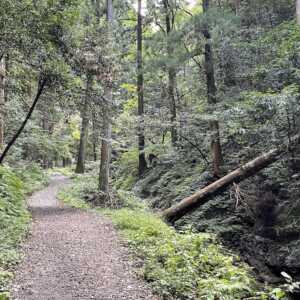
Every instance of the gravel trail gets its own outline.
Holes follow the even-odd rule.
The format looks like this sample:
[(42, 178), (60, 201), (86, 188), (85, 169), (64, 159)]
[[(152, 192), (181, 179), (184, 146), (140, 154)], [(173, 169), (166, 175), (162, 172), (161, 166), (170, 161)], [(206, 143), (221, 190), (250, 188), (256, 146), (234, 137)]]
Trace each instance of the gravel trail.
[(133, 265), (128, 259), (128, 254), (109, 220), (96, 214), (75, 209), (62, 207), (56, 197), (57, 190), (63, 185), (67, 185), (68, 181), (65, 177), (57, 175), (52, 178), (50, 186), (42, 191), (36, 193), (29, 199), (28, 203), (33, 215), (32, 229), (28, 239), (23, 245), (24, 257), (23, 261), (18, 267), (12, 289), (12, 300), (67, 300), (78, 299), (82, 300), (93, 299), (101, 300), (118, 299), (157, 299), (145, 284), (136, 278)]

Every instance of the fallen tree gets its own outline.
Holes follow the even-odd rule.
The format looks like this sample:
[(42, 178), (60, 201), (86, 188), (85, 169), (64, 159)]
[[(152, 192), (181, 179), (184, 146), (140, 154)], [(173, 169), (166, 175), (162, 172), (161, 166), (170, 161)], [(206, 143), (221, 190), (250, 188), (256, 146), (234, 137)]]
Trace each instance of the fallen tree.
[(178, 203), (167, 209), (162, 212), (162, 217), (168, 222), (172, 223), (179, 219), (188, 213), (194, 210), (200, 206), (204, 204), (212, 197), (218, 194), (223, 191), (230, 185), (234, 183), (238, 183), (252, 176), (281, 158), (283, 154), (287, 153), (289, 150), (293, 149), (296, 145), (300, 143), (300, 135), (296, 135), (287, 142), (283, 144), (277, 148), (270, 151), (256, 158), (209, 185), (190, 196), (184, 199)]

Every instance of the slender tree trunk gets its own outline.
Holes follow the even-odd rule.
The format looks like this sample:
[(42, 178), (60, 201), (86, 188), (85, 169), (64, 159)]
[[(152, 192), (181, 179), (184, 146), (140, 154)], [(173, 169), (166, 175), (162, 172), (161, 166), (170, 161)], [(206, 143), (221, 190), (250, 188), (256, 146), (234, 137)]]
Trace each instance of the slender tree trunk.
[(97, 160), (97, 150), (98, 136), (96, 122), (96, 114), (94, 110), (93, 109), (92, 116), (92, 124), (93, 136), (92, 134), (93, 142), (93, 157), (95, 163)]
[(171, 121), (172, 125), (171, 130), (171, 140), (173, 145), (176, 145), (177, 139), (178, 141), (177, 127), (176, 123), (177, 117), (177, 112), (175, 95), (174, 90), (175, 92), (176, 82), (176, 73), (175, 69), (171, 67), (168, 72), (169, 82), (169, 87), (168, 87), (170, 103)]
[(5, 118), (5, 104), (6, 96), (5, 89), (6, 83), (5, 85), (6, 77), (6, 68), (5, 55), (3, 55), (0, 61), (0, 150), (2, 150), (4, 146), (4, 138)]
[(297, 24), (300, 25), (300, 0), (296, 0), (296, 14)]
[[(168, 96), (170, 108), (171, 118), (171, 136), (172, 144), (175, 145), (178, 139), (176, 124), (177, 116), (177, 112), (175, 95), (176, 85), (176, 70), (174, 66), (172, 66), (172, 61), (171, 64), (169, 62), (168, 71)], [(172, 23), (170, 15), (170, 5), (168, 0), (164, 0), (163, 3), (165, 11), (166, 32), (167, 36), (167, 50), (168, 56), (171, 61), (174, 56), (174, 49), (173, 44), (170, 38), (172, 31)]]
[(95, 6), (97, 7), (95, 7), (96, 13), (97, 22), (99, 23), (101, 16), (101, 9), (100, 0), (96, 0), (95, 2)]
[(234, 8), (235, 6), (235, 11), (236, 15), (238, 15), (240, 8), (241, 4), (241, 0), (233, 0)]
[(142, 0), (138, 0), (138, 10), (137, 17), (138, 21), (137, 28), (137, 82), (138, 104), (138, 114), (139, 118), (138, 131), (138, 138), (139, 160), (139, 167), (138, 165), (139, 172), (139, 176), (142, 176), (147, 168), (147, 161), (146, 163), (144, 148), (145, 150), (144, 121), (144, 84), (143, 67), (142, 46), (143, 40), (143, 36), (142, 29), (143, 31), (142, 6)]
[(11, 147), (12, 147), (20, 135), (23, 131), (35, 108), (44, 90), (45, 86), (47, 82), (47, 78), (44, 78), (40, 80), (37, 93), (33, 102), (27, 115), (25, 119), (22, 123), (20, 127), (16, 133), (8, 143), (6, 147), (0, 157), (0, 164), (2, 164)]
[[(10, 70), (10, 58), (8, 53), (5, 57), (5, 76), (6, 74), (4, 87), (5, 99), (5, 104), (8, 100), (8, 95), (9, 97), (8, 89), (9, 79), (8, 75)], [(5, 119), (6, 117), (6, 110), (5, 112)]]
[(96, 142), (93, 142), (93, 159), (95, 163), (97, 160), (97, 147)]
[[(100, 174), (99, 178), (100, 190), (104, 193), (109, 197), (110, 191), (110, 173), (111, 151), (111, 136), (112, 132), (111, 117), (110, 107), (107, 107), (111, 104), (107, 103), (106, 102), (103, 114), (103, 134), (101, 150)], [(106, 88), (105, 96), (106, 100), (111, 102), (113, 98), (112, 95), (112, 88), (107, 86)]]
[[(105, 102), (103, 106), (103, 136), (102, 140), (100, 164), (99, 187), (100, 191), (106, 194), (109, 199), (110, 195), (110, 174), (111, 152), (112, 123), (111, 111), (112, 109), (113, 94), (112, 85), (113, 87), (112, 70), (111, 65), (106, 72), (106, 78), (104, 81), (104, 90)], [(107, 21), (108, 39), (108, 43), (112, 45), (113, 15), (113, 5), (112, 0), (107, 0)]]
[(85, 171), (86, 150), (87, 144), (88, 133), (89, 119), (90, 115), (89, 111), (90, 91), (92, 83), (92, 78), (91, 74), (87, 74), (86, 83), (86, 92), (84, 101), (84, 105), (81, 113), (82, 119), (82, 124), (81, 128), (80, 141), (78, 154), (77, 163), (76, 167), (75, 172), (79, 174), (83, 174)]
[(300, 136), (296, 135), (291, 139), (277, 148), (270, 151), (258, 157), (230, 173), (213, 183), (198, 191), (192, 195), (184, 199), (170, 208), (163, 211), (162, 215), (164, 219), (170, 222), (174, 222), (182, 217), (186, 214), (194, 210), (200, 206), (206, 203), (212, 197), (218, 194), (230, 185), (234, 183), (238, 183), (252, 176), (281, 158), (283, 154), (288, 152), (289, 147), (297, 147), (300, 141)]
[[(48, 120), (49, 112), (44, 112), (42, 115), (41, 122), (41, 126), (44, 132), (45, 133), (49, 133), (49, 129)], [(45, 169), (47, 169), (49, 163), (49, 159), (48, 155), (44, 154), (42, 154), (41, 158), (44, 170)], [(27, 156), (28, 158), (28, 154), (26, 154), (30, 151), (26, 151), (25, 157)]]
[[(203, 34), (206, 40), (205, 49), (205, 67), (207, 87), (207, 96), (209, 105), (214, 106), (217, 102), (217, 96), (216, 98), (217, 90), (215, 81), (214, 62), (213, 51), (211, 43), (211, 36), (207, 25), (205, 25), (203, 30)], [(220, 167), (223, 162), (222, 148), (221, 147), (219, 129), (219, 123), (217, 120), (213, 120), (210, 122), (211, 132), (211, 147), (213, 162), (213, 169), (214, 175), (218, 176), (221, 174)], [(209, 0), (203, 0), (203, 12), (206, 13), (209, 8)]]

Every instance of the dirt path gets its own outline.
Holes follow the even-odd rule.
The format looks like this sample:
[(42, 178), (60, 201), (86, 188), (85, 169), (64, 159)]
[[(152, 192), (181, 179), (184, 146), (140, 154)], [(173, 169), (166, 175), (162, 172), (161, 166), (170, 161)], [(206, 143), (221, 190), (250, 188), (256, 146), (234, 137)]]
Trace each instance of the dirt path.
[(61, 176), (55, 176), (52, 180), (50, 186), (42, 191), (35, 194), (29, 199), (29, 205), (34, 219), (30, 236), (24, 246), (25, 258), (18, 268), (12, 290), (13, 300), (65, 300), (78, 299), (82, 300), (89, 299), (105, 300), (112, 299), (156, 299), (145, 285), (135, 277), (133, 267), (128, 259), (128, 255), (110, 221), (95, 214), (69, 208), (62, 207), (56, 198), (58, 188), (68, 183), (67, 179)]

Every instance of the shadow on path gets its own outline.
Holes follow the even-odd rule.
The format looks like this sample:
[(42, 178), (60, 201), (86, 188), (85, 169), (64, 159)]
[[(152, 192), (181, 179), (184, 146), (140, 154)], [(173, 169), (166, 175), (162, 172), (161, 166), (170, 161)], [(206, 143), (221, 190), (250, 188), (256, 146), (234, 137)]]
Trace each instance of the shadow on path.
[(56, 198), (58, 189), (69, 184), (70, 180), (60, 175), (52, 176), (50, 186), (41, 191), (36, 193), (27, 201), (33, 216), (32, 228), (28, 240), (23, 244), (24, 260), (18, 267), (12, 289), (13, 300), (65, 300), (78, 299), (82, 300), (93, 299), (101, 300), (118, 299), (157, 299), (151, 292), (144, 282), (137, 279), (134, 272), (134, 267), (128, 259), (128, 254), (109, 220), (96, 214), (76, 209), (63, 207)]

